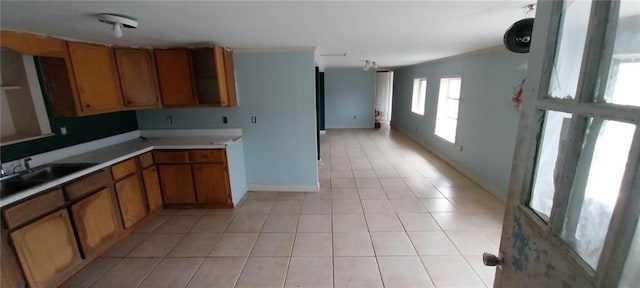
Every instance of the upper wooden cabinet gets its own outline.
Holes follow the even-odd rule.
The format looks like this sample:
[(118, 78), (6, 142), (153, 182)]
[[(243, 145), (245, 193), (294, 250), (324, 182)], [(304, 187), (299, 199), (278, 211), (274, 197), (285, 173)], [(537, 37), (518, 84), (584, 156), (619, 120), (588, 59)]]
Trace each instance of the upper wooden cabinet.
[(66, 41), (58, 38), (48, 37), (29, 33), (25, 33), (13, 31), (0, 31), (0, 46), (8, 48), (28, 55), (52, 57), (65, 58), (68, 56)]
[(235, 79), (233, 69), (232, 55), (230, 51), (226, 51), (223, 47), (216, 47), (210, 48), (197, 48), (192, 51), (192, 57), (197, 100), (199, 105), (204, 106), (225, 107), (237, 106), (235, 91)]
[(168, 107), (177, 107), (192, 106), (196, 104), (195, 96), (193, 88), (192, 76), (191, 57), (190, 51), (186, 49), (169, 49), (165, 50), (154, 50), (159, 84), (163, 106)]
[(71, 42), (56, 38), (10, 31), (0, 31), (0, 46), (8, 48), (24, 54), (37, 56), (44, 90), (51, 103), (51, 110), (54, 116), (69, 117), (89, 115), (136, 109), (167, 107), (234, 107), (238, 105), (232, 52), (219, 46), (192, 49), (182, 48), (149, 50), (145, 49), (117, 48), (113, 49), (107, 46), (87, 43)]
[(153, 108), (159, 106), (159, 94), (154, 60), (150, 50), (142, 49), (136, 49), (116, 48), (114, 52), (118, 70), (124, 104), (124, 107), (133, 109), (142, 108)]
[(238, 105), (236, 93), (236, 88), (235, 71), (233, 59), (233, 53), (231, 50), (223, 49), (224, 58), (225, 76), (226, 83), (227, 87), (228, 103), (227, 107), (234, 107)]
[(69, 53), (75, 77), (78, 94), (79, 114), (84, 115), (112, 112), (121, 110), (123, 106), (120, 89), (120, 85), (115, 62), (111, 49), (106, 46), (93, 44), (83, 43), (68, 42)]

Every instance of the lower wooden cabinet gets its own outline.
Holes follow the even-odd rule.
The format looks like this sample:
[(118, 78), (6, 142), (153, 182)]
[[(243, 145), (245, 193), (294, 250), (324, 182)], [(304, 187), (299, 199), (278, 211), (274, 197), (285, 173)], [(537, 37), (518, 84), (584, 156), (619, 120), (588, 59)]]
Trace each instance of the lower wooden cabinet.
[(191, 165), (160, 165), (158, 166), (162, 189), (163, 196), (165, 204), (184, 204), (195, 203), (195, 195)]
[(80, 256), (68, 214), (66, 210), (59, 210), (51, 214), (15, 231), (10, 234), (12, 240), (20, 263), (27, 281), (32, 288), (45, 287), (53, 280), (60, 275), (63, 275), (66, 270), (81, 262)]
[(146, 193), (147, 197), (148, 205), (150, 211), (154, 211), (162, 208), (163, 204), (161, 189), (156, 167), (153, 166), (143, 170), (142, 174)]
[(197, 196), (197, 203), (216, 204), (232, 204), (228, 183), (229, 179), (227, 170), (224, 164), (196, 164), (192, 166), (193, 171), (193, 175)]
[(100, 191), (86, 198), (71, 206), (72, 215), (83, 252), (86, 257), (106, 248), (104, 244), (109, 244), (112, 240), (118, 236), (120, 231), (122, 230), (114, 200), (111, 188), (105, 188)]
[(15, 250), (11, 247), (8, 233), (3, 228), (0, 237), (1, 248), (0, 253), (0, 287), (7, 287), (24, 288), (27, 284), (22, 274), (15, 252)]
[(143, 218), (146, 214), (146, 209), (143, 194), (142, 187), (137, 174), (133, 174), (116, 183), (115, 186), (123, 222), (125, 228), (129, 228)]
[(225, 149), (201, 149), (197, 150), (170, 150), (154, 151), (154, 159), (158, 166), (164, 204), (171, 208), (233, 208), (229, 176)]

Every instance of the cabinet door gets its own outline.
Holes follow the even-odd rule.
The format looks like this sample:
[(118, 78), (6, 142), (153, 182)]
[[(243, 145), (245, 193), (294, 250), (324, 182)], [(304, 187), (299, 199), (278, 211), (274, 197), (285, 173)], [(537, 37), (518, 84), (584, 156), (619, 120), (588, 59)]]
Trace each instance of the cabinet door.
[(79, 263), (81, 261), (80, 256), (68, 215), (66, 210), (60, 210), (35, 222), (17, 230), (11, 233), (11, 237), (20, 263), (24, 274), (30, 287), (44, 287), (50, 282), (65, 273), (65, 271)]
[(186, 106), (195, 105), (195, 95), (193, 90), (192, 73), (191, 59), (189, 50), (185, 49), (171, 49), (169, 50), (154, 50), (161, 98), (164, 107), (179, 106)]
[(157, 168), (154, 166), (148, 168), (143, 171), (143, 176), (144, 184), (148, 202), (149, 210), (153, 211), (157, 209), (161, 209), (163, 205), (160, 184), (157, 172)]
[(195, 194), (191, 166), (187, 164), (188, 165), (159, 165), (159, 172), (163, 196), (164, 202), (166, 204), (184, 204), (195, 203)]
[(226, 204), (231, 203), (231, 199), (228, 178), (228, 174), (224, 164), (200, 164), (196, 165), (193, 165), (193, 173), (198, 202), (198, 203), (217, 204)]
[(154, 63), (150, 50), (142, 49), (114, 49), (122, 91), (124, 103), (124, 107), (134, 108), (157, 107), (159, 102), (157, 82)]
[(39, 65), (43, 88), (46, 92), (47, 98), (51, 101), (50, 105), (53, 115), (61, 117), (70, 117), (77, 116), (79, 111), (75, 108), (78, 104), (77, 99), (77, 94), (75, 84), (75, 80), (72, 80), (73, 75), (69, 59), (54, 57), (37, 57)]
[(129, 176), (116, 183), (116, 189), (122, 217), (125, 228), (129, 228), (136, 223), (146, 215), (146, 210), (140, 183), (137, 173), (133, 175)]
[(9, 235), (6, 230), (2, 229), (0, 237), (1, 246), (0, 255), (0, 287), (8, 287), (23, 288), (27, 285), (25, 280), (22, 274), (14, 249), (10, 245)]
[(225, 78), (227, 89), (227, 107), (234, 107), (238, 105), (236, 93), (236, 89), (235, 74), (233, 58), (233, 52), (229, 50), (223, 49), (224, 56), (224, 60)]
[(92, 255), (99, 249), (106, 247), (100, 245), (108, 243), (116, 237), (121, 230), (121, 226), (114, 201), (112, 190), (109, 187), (104, 189), (74, 204), (71, 208), (73, 218), (83, 252), (85, 257)]
[(85, 115), (117, 111), (122, 109), (122, 100), (120, 90), (120, 86), (114, 59), (112, 52), (109, 47), (100, 45), (93, 44), (69, 42), (68, 44), (71, 61), (78, 91), (81, 114)]

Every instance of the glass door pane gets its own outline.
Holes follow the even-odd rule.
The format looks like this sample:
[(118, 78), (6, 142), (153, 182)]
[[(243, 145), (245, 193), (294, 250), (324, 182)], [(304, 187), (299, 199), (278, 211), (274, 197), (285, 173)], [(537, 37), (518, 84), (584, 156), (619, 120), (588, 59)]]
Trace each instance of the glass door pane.
[(542, 133), (538, 147), (538, 151), (536, 161), (536, 166), (530, 202), (529, 206), (547, 221), (551, 212), (555, 189), (557, 171), (556, 167), (558, 159), (558, 155), (563, 153), (560, 150), (563, 145), (561, 144), (566, 138), (570, 125), (571, 115), (566, 113), (553, 111), (547, 111), (543, 123)]
[(613, 54), (610, 60), (610, 65), (607, 80), (606, 88), (601, 98), (597, 101), (623, 105), (627, 105), (640, 106), (640, 70), (640, 3), (636, 0), (623, 0), (620, 4), (620, 8), (615, 37), (613, 44)]
[(640, 230), (637, 226), (636, 229), (629, 253), (627, 257), (621, 278), (619, 283), (618, 288), (633, 288), (637, 287), (640, 283)]
[(579, 0), (563, 1), (563, 6), (560, 27), (556, 47), (556, 51), (554, 59), (554, 64), (551, 76), (549, 90), (549, 97), (564, 99), (574, 99), (578, 85), (583, 52), (585, 45), (591, 7), (591, 1)]
[(596, 118), (591, 118), (588, 130), (581, 151), (576, 170), (568, 208), (561, 236), (591, 267), (596, 268), (604, 242), (610, 221), (618, 196), (635, 130), (635, 125), (627, 123)]

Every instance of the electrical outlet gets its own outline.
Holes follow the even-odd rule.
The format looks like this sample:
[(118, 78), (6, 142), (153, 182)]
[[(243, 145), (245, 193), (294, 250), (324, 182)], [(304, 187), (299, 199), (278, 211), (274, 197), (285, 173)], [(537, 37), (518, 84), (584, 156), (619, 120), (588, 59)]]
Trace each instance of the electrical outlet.
[(166, 120), (168, 124), (173, 124), (173, 118), (172, 116), (168, 116), (167, 115)]
[(228, 120), (227, 116), (223, 116), (222, 119), (223, 124), (228, 124)]
[(67, 135), (67, 131), (66, 127), (61, 127), (60, 130), (60, 134), (63, 135)]
[(257, 123), (257, 117), (255, 116), (251, 116), (251, 123)]

